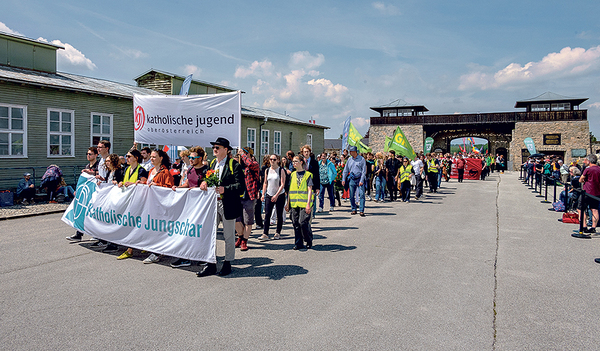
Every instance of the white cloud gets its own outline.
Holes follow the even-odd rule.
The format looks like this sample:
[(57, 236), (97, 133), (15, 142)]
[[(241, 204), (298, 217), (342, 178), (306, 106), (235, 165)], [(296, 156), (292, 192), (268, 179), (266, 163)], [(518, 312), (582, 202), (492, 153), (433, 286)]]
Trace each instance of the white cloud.
[(276, 111), (281, 113), (285, 111), (296, 118), (307, 120), (311, 116), (319, 115), (320, 123), (327, 125), (330, 118), (346, 117), (352, 108), (352, 98), (347, 87), (320, 76), (324, 74), (314, 69), (325, 63), (325, 57), (321, 54), (312, 55), (306, 51), (300, 51), (291, 54), (287, 66), (278, 66), (267, 60), (261, 62), (255, 61), (247, 67), (238, 67), (235, 72), (235, 78), (253, 78), (257, 79), (252, 83), (252, 94), (245, 98), (247, 103)]
[(395, 6), (391, 4), (386, 4), (382, 2), (372, 2), (372, 7), (380, 12), (381, 14), (390, 16), (399, 15), (401, 14), (400, 10)]
[(300, 69), (311, 70), (320, 66), (324, 63), (325, 59), (323, 54), (317, 54), (316, 56), (312, 56), (308, 51), (300, 51), (292, 54), (290, 59), (289, 66), (294, 69)]
[(600, 110), (600, 102), (594, 102), (596, 103), (592, 103), (588, 105), (589, 108), (596, 109)]
[(192, 74), (195, 75), (200, 75), (202, 71), (200, 68), (194, 65), (190, 64), (184, 66), (183, 70), (187, 76), (188, 75)]
[(516, 83), (575, 76), (600, 68), (600, 45), (589, 49), (564, 47), (559, 53), (551, 53), (545, 56), (541, 61), (535, 62), (530, 62), (524, 65), (517, 63), (511, 63), (503, 69), (491, 74), (485, 72), (486, 68), (481, 68), (477, 71), (461, 76), (460, 81), (459, 89), (463, 90), (472, 89), (479, 89), (483, 90), (503, 87)]
[(57, 63), (59, 66), (66, 67), (85, 68), (89, 70), (94, 70), (98, 67), (89, 59), (85, 57), (85, 55), (68, 43), (64, 43), (59, 40), (53, 40), (50, 42), (46, 39), (41, 37), (36, 40), (57, 45), (64, 47), (64, 50), (62, 49), (57, 50)]
[(352, 118), (351, 120), (353, 125), (354, 125), (357, 127), (361, 127), (368, 126), (370, 123), (370, 119), (368, 118), (363, 118), (360, 117), (356, 118)]
[(260, 62), (255, 61), (247, 68), (241, 66), (237, 68), (234, 77), (239, 78), (245, 78), (251, 75), (256, 76), (269, 76), (272, 74), (273, 64), (269, 61), (265, 60)]
[(0, 22), (0, 32), (4, 32), (10, 34), (19, 35), (23, 36), (24, 35), (16, 31), (11, 29), (2, 22)]

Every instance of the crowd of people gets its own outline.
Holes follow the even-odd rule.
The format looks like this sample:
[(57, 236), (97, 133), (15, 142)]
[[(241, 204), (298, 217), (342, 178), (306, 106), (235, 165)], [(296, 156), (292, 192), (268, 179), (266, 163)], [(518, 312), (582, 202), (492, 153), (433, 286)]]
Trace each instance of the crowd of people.
[[(350, 203), (350, 214), (366, 217), (366, 201), (394, 201), (411, 202), (411, 192), (417, 200), (422, 199), (424, 186), (429, 187), (429, 193), (436, 193), (444, 180), (448, 183), (453, 163), (458, 171), (458, 181), (462, 182), (466, 162), (462, 154), (420, 153), (413, 159), (397, 155), (393, 152), (359, 154), (356, 147), (351, 146), (339, 155), (335, 152), (315, 155), (309, 145), (303, 145), (297, 154), (290, 150), (284, 157), (274, 154), (266, 155), (260, 160), (256, 159), (253, 150), (248, 147), (233, 149), (227, 139), (219, 138), (211, 143), (213, 156), (210, 162), (203, 147), (194, 147), (181, 151), (173, 164), (168, 155), (162, 150), (145, 147), (138, 151), (136, 144), (122, 157), (110, 152), (111, 142), (103, 140), (88, 149), (87, 156), (89, 164), (81, 171), (94, 177), (98, 183), (110, 183), (119, 187), (127, 187), (138, 183), (174, 189), (198, 188), (207, 192), (213, 172), (220, 177), (215, 189), (217, 200), (217, 226), (222, 222), (225, 245), (225, 258), (221, 269), (217, 270), (216, 264), (200, 262), (199, 277), (217, 274), (223, 276), (230, 273), (236, 250), (247, 251), (253, 228), (261, 231), (257, 241), (280, 240), (286, 217), (290, 218), (294, 233), (294, 250), (309, 249), (313, 246), (312, 219), (319, 213), (325, 211), (326, 195), (330, 212), (342, 206), (342, 201)], [(91, 246), (112, 253), (120, 249), (117, 245), (98, 239)], [(174, 258), (169, 265), (173, 267), (187, 267), (194, 263), (186, 259)], [(481, 160), (483, 169), (495, 168), (500, 170), (502, 166), (490, 167), (494, 158), (472, 155)], [(143, 263), (154, 263), (168, 258), (149, 252)], [(134, 256), (133, 248), (126, 248), (117, 258), (122, 260)], [(84, 233), (79, 232), (66, 238), (70, 241), (81, 241)], [(275, 230), (274, 234), (270, 233), (272, 226)]]

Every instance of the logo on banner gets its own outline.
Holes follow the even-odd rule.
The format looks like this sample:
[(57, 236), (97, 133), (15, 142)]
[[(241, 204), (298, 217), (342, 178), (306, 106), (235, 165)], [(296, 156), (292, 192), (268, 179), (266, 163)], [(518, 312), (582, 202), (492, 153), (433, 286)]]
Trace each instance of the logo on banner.
[(84, 225), (86, 213), (88, 209), (93, 194), (96, 188), (96, 184), (94, 179), (89, 180), (81, 175), (78, 182), (75, 198), (74, 201), (74, 205), (71, 211), (66, 214), (66, 218), (72, 222), (74, 227), (79, 230), (84, 231)]
[(142, 129), (144, 125), (145, 121), (145, 115), (144, 111), (142, 107), (138, 105), (135, 109), (134, 114), (134, 128), (136, 131)]

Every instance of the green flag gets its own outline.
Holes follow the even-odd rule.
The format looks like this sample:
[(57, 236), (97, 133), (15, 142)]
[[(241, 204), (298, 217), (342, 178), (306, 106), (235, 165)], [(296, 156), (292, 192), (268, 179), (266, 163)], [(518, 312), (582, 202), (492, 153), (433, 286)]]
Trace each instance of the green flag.
[(363, 139), (362, 135), (361, 135), (351, 122), (350, 123), (348, 134), (348, 144), (352, 146), (356, 146), (358, 150), (359, 154), (360, 153), (372, 152), (372, 149), (364, 144), (361, 140)]
[(409, 158), (410, 159), (415, 159), (416, 155), (412, 147), (405, 136), (400, 127), (398, 126), (395, 132), (389, 147), (390, 150), (394, 150), (398, 154)]
[(390, 143), (391, 143), (393, 139), (391, 137), (385, 136), (384, 148), (384, 152), (389, 152), (390, 148), (389, 150)]

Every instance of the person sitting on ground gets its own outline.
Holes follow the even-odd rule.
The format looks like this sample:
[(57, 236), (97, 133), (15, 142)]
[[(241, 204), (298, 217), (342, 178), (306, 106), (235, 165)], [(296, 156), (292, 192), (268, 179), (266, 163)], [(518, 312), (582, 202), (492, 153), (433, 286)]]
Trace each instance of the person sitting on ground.
[(31, 179), (31, 173), (24, 173), (23, 177), (20, 181), (17, 188), (16, 194), (18, 198), (22, 198), (22, 204), (24, 205), (33, 204), (35, 195), (35, 183), (33, 179)]
[(66, 184), (64, 177), (61, 177), (60, 184), (59, 182), (59, 187), (56, 191), (57, 195), (62, 193), (64, 195), (64, 199), (65, 201), (69, 201), (73, 199), (75, 195), (75, 192), (72, 186)]

